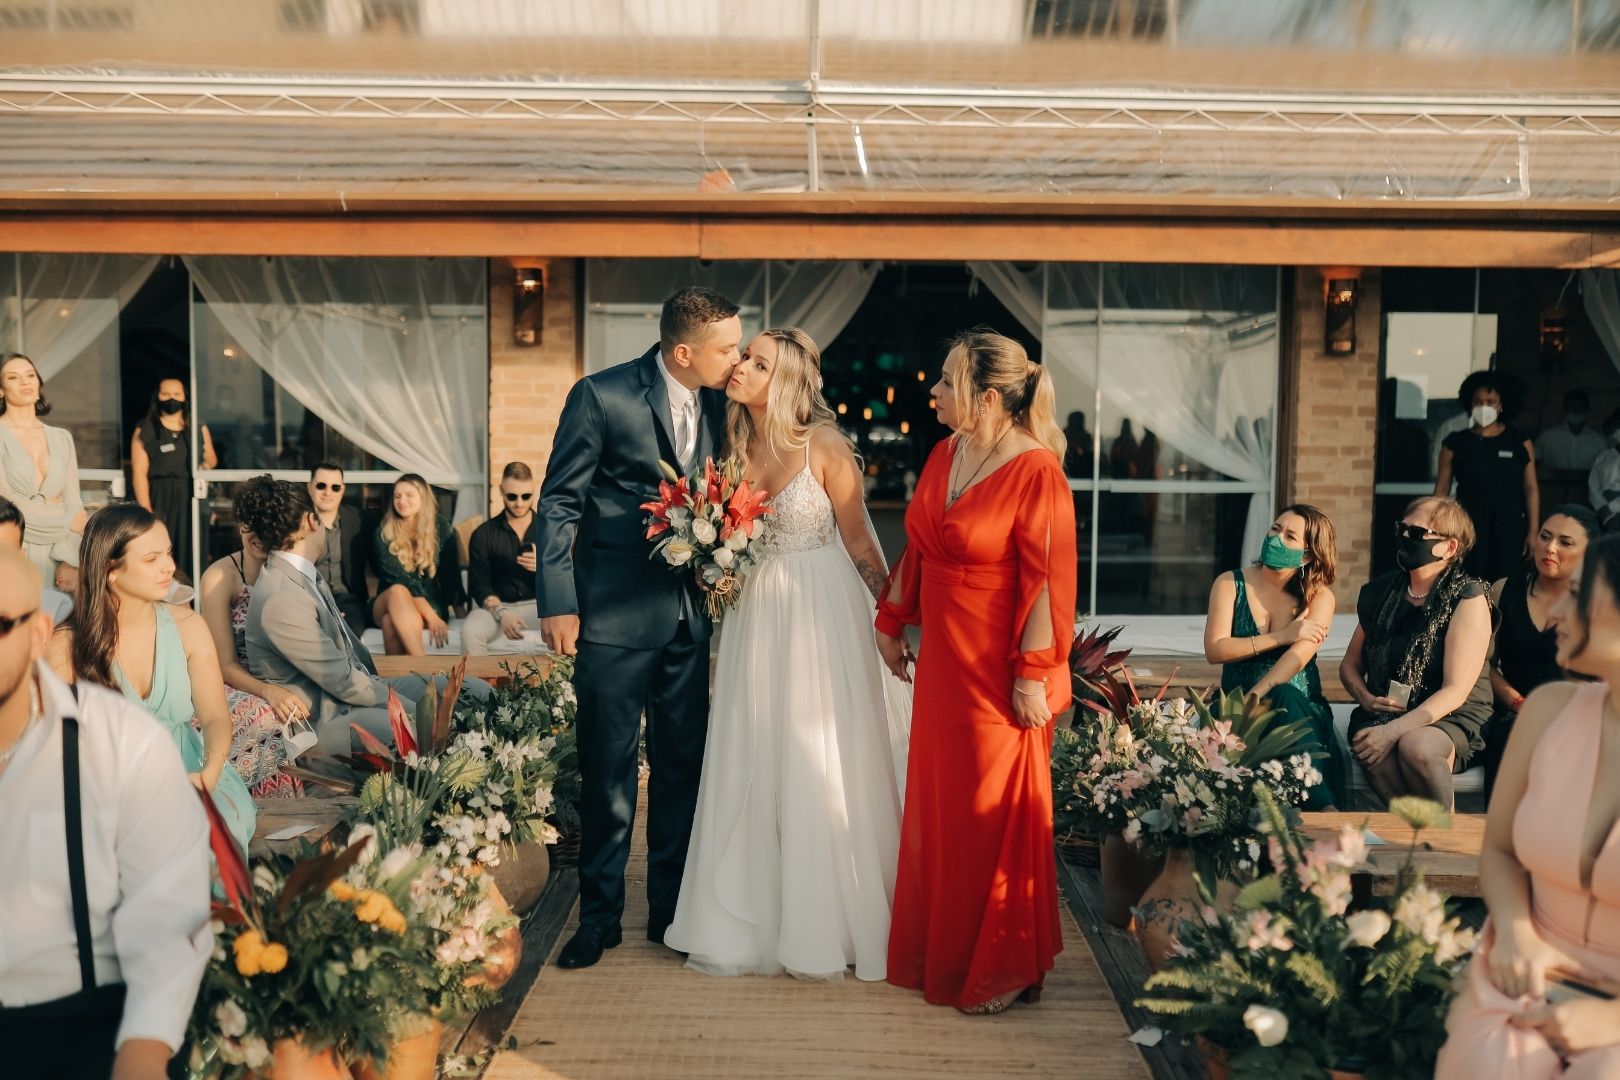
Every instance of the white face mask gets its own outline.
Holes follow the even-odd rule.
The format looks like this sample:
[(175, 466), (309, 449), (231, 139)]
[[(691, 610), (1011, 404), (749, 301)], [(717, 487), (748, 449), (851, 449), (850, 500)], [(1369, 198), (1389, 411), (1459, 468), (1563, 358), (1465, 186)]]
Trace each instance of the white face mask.
[(1471, 419), (1474, 425), (1483, 428), (1489, 427), (1496, 422), (1500, 414), (1496, 407), (1486, 404), (1475, 406), (1471, 413)]

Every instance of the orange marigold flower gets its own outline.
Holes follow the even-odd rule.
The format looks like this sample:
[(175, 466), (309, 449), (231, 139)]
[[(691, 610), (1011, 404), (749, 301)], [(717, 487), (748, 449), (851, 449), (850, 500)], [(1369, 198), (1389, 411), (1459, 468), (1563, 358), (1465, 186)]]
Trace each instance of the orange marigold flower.
[(335, 900), (346, 902), (353, 900), (356, 895), (356, 890), (346, 882), (341, 880), (335, 880), (328, 887), (328, 891)]
[(288, 952), (285, 946), (279, 943), (269, 943), (263, 947), (257, 958), (263, 972), (273, 974), (282, 971), (288, 962)]

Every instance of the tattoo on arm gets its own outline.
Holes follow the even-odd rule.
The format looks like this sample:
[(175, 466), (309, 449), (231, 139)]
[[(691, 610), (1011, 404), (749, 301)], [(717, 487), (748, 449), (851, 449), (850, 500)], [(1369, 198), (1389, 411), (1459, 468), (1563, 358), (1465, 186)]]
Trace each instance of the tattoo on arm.
[(880, 598), (887, 583), (887, 576), (880, 564), (874, 564), (869, 558), (862, 557), (855, 560), (855, 566), (875, 600)]

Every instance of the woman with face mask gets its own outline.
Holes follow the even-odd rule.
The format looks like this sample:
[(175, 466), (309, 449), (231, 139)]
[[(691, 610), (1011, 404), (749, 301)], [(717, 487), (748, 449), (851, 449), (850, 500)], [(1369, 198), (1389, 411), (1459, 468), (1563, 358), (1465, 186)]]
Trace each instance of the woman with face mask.
[(1494, 371), (1479, 371), (1467, 376), (1459, 390), (1459, 403), (1470, 415), (1471, 427), (1448, 435), (1441, 449), (1434, 495), (1449, 496), (1456, 481), (1456, 498), (1474, 522), (1477, 543), (1465, 559), (1468, 572), (1487, 582), (1520, 574), (1533, 545), (1540, 510), (1534, 451), (1529, 434), (1507, 424), (1516, 410), (1516, 393), (1510, 382)]
[[(146, 417), (140, 422), (131, 443), (131, 479), (136, 502), (162, 520), (172, 541), (177, 577), (189, 584), (192, 573), (192, 458), (187, 416), (187, 396), (185, 384), (177, 378), (162, 379), (153, 397)], [(217, 461), (206, 425), (199, 431), (202, 468), (213, 469)]]
[(1325, 781), (1312, 791), (1308, 808), (1319, 809), (1345, 805), (1345, 762), (1334, 734), (1331, 709), (1323, 693), (1315, 660), (1332, 622), (1337, 602), (1331, 589), (1336, 576), (1336, 540), (1332, 521), (1315, 506), (1299, 504), (1285, 508), (1272, 525), (1254, 566), (1219, 576), (1211, 589), (1205, 632), (1205, 655), (1208, 662), (1222, 665), (1221, 689), (1227, 693), (1254, 694), (1285, 714), (1285, 720), (1302, 722), (1316, 733), (1318, 746), (1328, 757), (1317, 762)]
[(1483, 583), (1468, 574), (1462, 564), (1475, 539), (1472, 521), (1456, 501), (1430, 495), (1412, 502), (1397, 529), (1397, 560), (1400, 570), (1374, 579), (1360, 591), (1357, 604), (1358, 623), (1340, 668), (1341, 681), (1357, 704), (1349, 726), (1349, 745), (1374, 791), (1384, 800), (1413, 794), (1454, 806), (1453, 774), (1464, 771), (1484, 748), (1483, 729), (1492, 712), (1492, 691), (1486, 664), (1495, 618)]

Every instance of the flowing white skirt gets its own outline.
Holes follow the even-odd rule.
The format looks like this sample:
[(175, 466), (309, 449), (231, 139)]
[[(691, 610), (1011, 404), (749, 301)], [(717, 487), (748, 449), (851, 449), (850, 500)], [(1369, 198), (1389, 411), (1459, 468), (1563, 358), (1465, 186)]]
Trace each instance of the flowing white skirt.
[(875, 649), (871, 598), (840, 544), (772, 557), (751, 572), (738, 605), (723, 622), (696, 819), (674, 920), (664, 939), (669, 947), (689, 954), (688, 966), (714, 975), (791, 973), (804, 978), (840, 979), (851, 965), (861, 980), (883, 980), (898, 849), (901, 797), (896, 777), (902, 775), (910, 718), (910, 689), (887, 673)]

